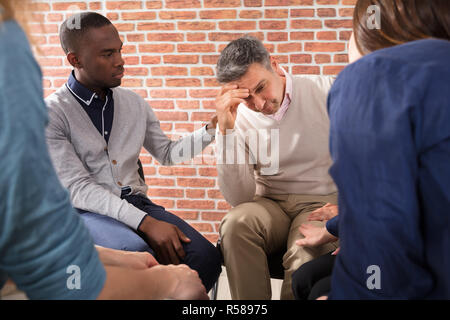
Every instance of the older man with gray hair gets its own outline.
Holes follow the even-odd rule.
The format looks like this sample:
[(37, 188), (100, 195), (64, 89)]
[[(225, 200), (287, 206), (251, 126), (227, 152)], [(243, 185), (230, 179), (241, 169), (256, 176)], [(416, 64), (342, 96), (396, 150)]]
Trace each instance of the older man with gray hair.
[[(267, 256), (281, 250), (286, 250), (283, 259), (285, 274), (280, 299), (292, 299), (291, 275), (301, 264), (337, 248), (336, 242), (314, 248), (299, 247), (295, 243), (302, 235), (298, 227), (308, 219), (309, 213), (327, 204), (337, 202), (337, 189), (328, 172), (331, 162), (328, 146), (329, 122), (326, 106), (327, 94), (335, 78), (328, 76), (291, 76), (272, 58), (259, 39), (247, 36), (229, 43), (221, 53), (217, 65), (217, 79), (223, 86), (215, 101), (218, 119), (217, 147), (219, 187), (226, 200), (234, 207), (225, 216), (220, 226), (221, 246), (228, 277), (232, 299), (271, 299), (271, 290)], [(323, 222), (313, 221), (318, 226), (323, 226)]]

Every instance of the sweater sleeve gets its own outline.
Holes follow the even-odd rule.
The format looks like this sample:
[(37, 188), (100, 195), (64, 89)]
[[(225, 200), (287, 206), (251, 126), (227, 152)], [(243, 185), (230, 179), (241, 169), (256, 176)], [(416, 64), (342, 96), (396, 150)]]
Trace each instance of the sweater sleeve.
[(326, 228), (329, 233), (336, 237), (339, 237), (339, 231), (338, 226), (339, 220), (339, 216), (336, 216), (326, 222)]
[(219, 130), (216, 135), (217, 139), (217, 149), (216, 153), (217, 157), (218, 182), (220, 190), (224, 197), (232, 206), (236, 206), (242, 203), (252, 201), (255, 195), (256, 189), (256, 185), (254, 173), (254, 165), (248, 163), (249, 155), (249, 151), (239, 134), (238, 130), (234, 130), (228, 134), (222, 135)]
[(27, 44), (25, 36), (15, 22), (5, 22), (0, 33), (0, 47), (5, 48), (0, 51), (0, 150), (2, 157), (0, 164), (0, 278), (9, 277), (31, 299), (95, 299), (103, 287), (106, 275), (87, 230), (71, 206), (67, 191), (63, 189), (52, 166), (45, 141), (46, 109), (42, 95), (42, 80), (40, 70)]
[(160, 122), (151, 108), (143, 99), (139, 97), (144, 110), (146, 110), (147, 122), (144, 144), (143, 147), (163, 165), (171, 165), (184, 162), (190, 160), (200, 153), (214, 140), (214, 136), (210, 135), (207, 131), (205, 126), (191, 133), (188, 133), (181, 138), (174, 141), (168, 138), (166, 134), (162, 130), (160, 126)]

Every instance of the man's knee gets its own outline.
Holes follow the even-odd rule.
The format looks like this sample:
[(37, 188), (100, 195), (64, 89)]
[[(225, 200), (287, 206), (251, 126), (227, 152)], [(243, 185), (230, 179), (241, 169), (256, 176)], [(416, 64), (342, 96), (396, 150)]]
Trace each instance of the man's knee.
[[(220, 225), (219, 231), (222, 241), (230, 239), (236, 239), (236, 238), (244, 235), (248, 230), (253, 230), (257, 222), (257, 209), (254, 202), (247, 202), (239, 205), (230, 210), (224, 217)], [(229, 234), (233, 236), (228, 237)]]

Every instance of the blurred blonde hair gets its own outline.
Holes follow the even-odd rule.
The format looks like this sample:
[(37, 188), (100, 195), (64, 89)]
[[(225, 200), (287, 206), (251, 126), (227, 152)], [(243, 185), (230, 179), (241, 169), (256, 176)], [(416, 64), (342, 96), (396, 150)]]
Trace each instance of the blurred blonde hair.
[(14, 20), (18, 22), (24, 30), (29, 39), (29, 30), (27, 22), (27, 15), (31, 10), (31, 0), (0, 0), (0, 25), (5, 21), (10, 20)]

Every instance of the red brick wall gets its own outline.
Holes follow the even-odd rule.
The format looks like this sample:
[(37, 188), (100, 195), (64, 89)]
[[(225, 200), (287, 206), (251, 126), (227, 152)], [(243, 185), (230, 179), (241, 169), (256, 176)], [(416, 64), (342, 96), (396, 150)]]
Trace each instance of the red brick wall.
[[(215, 64), (219, 53), (228, 42), (246, 33), (252, 34), (261, 39), (269, 50), (288, 71), (294, 74), (337, 74), (347, 63), (347, 43), (351, 30), (351, 18), (355, 0), (212, 0), (122, 1), (74, 1), (38, 0), (34, 9), (32, 31), (41, 53), (38, 59), (43, 70), (45, 95), (49, 94), (64, 83), (71, 70), (59, 46), (58, 29), (60, 23), (77, 10), (91, 10), (104, 14), (115, 24), (124, 42), (123, 52), (126, 63), (126, 76), (123, 81), (123, 86), (135, 91), (147, 100), (161, 121), (162, 128), (171, 138), (199, 127), (214, 114), (214, 98), (218, 91), (218, 84), (215, 79)], [(141, 156), (151, 199), (186, 220), (213, 242), (217, 240), (219, 222), (230, 207), (221, 195), (217, 185), (217, 174), (212, 145), (200, 156), (189, 162), (171, 167), (160, 166), (144, 149)]]

